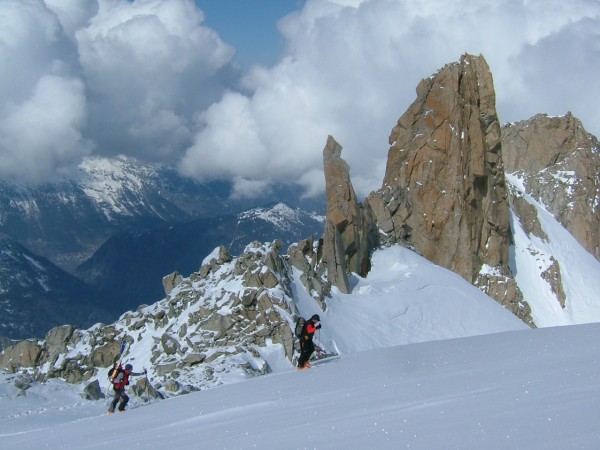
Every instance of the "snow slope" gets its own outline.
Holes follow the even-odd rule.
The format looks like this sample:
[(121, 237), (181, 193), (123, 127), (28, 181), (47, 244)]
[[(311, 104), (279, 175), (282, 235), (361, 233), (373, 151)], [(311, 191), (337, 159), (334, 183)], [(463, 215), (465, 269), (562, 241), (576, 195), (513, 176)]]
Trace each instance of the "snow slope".
[[(526, 325), (508, 311), (457, 275), (430, 262), (404, 247), (394, 246), (374, 253), (373, 268), (367, 279), (353, 278), (353, 294), (334, 293), (328, 301), (326, 311), (322, 311), (316, 300), (308, 295), (299, 279), (300, 274), (295, 271), (293, 283), (294, 303), (303, 317), (311, 317), (315, 312), (321, 316), (323, 328), (316, 335), (322, 349), (329, 354), (345, 354), (390, 346), (506, 331), (526, 329)], [(211, 277), (207, 285), (192, 285), (194, 301), (186, 304), (185, 309), (172, 317), (168, 314), (160, 326), (146, 325), (139, 328), (137, 315), (129, 320), (127, 313), (115, 327), (133, 340), (126, 358), (137, 370), (145, 367), (149, 369), (148, 377), (153, 385), (166, 384), (156, 367), (168, 363), (169, 357), (162, 352), (158, 358), (152, 359), (164, 334), (169, 330), (179, 330), (204, 308), (213, 309), (217, 306), (222, 314), (231, 314), (234, 297), (240, 298), (243, 289), (241, 276), (232, 276), (237, 263), (235, 260), (222, 265)], [(253, 347), (260, 355), (262, 360), (247, 351), (237, 355), (236, 346), (200, 349), (209, 356), (218, 351), (235, 355), (179, 370), (178, 384), (205, 388), (243, 380), (253, 377), (242, 366), (249, 364), (254, 368), (262, 368), (265, 360), (273, 372), (293, 369), (292, 363), (284, 357), (284, 346), (267, 342), (266, 346)], [(170, 311), (170, 298), (142, 308), (138, 314), (157, 316), (159, 311)], [(91, 336), (69, 350), (69, 357), (91, 354)], [(182, 348), (190, 346), (188, 336), (170, 331), (169, 335)], [(170, 293), (174, 298), (181, 288), (188, 293), (188, 286), (182, 283)], [(279, 284), (273, 289), (279, 298), (286, 297)], [(109, 382), (100, 375), (99, 382), (106, 388)], [(253, 250), (268, 254), (268, 247)], [(290, 323), (294, 318), (285, 316)], [(212, 375), (207, 379), (208, 368)]]
[(301, 314), (308, 318), (315, 312), (319, 312), (323, 323), (319, 338), (326, 349), (343, 354), (389, 346), (493, 333), (510, 330), (527, 329), (525, 325), (511, 313), (456, 274), (433, 264), (415, 253), (401, 246), (394, 246), (374, 253), (372, 260), (372, 271), (365, 280), (357, 276), (352, 279), (353, 289), (351, 294), (335, 293), (327, 302), (327, 310), (323, 313), (317, 310), (316, 302), (301, 289), (296, 290), (297, 303)]
[(8, 413), (4, 384), (0, 428), (0, 447), (4, 449), (95, 449), (108, 448), (193, 449), (293, 449), (300, 448), (323, 449), (499, 449), (512, 448), (533, 449), (597, 448), (600, 436), (596, 418), (600, 392), (600, 368), (597, 343), (600, 339), (600, 324), (521, 331), (392, 347), (347, 355), (318, 362), (308, 371), (287, 371), (166, 400), (111, 416), (103, 414), (107, 402), (79, 404), (68, 386), (56, 384), (45, 395), (45, 401), (32, 395), (30, 406)]
[[(537, 326), (542, 327), (600, 322), (600, 262), (584, 249), (574, 237), (538, 202), (527, 194), (522, 182), (516, 175), (507, 174), (507, 181), (532, 205), (536, 208), (539, 221), (544, 232), (549, 237), (547, 241), (526, 233), (516, 215), (512, 214), (511, 221), (515, 244), (512, 250), (511, 264), (515, 279), (532, 310), (532, 316)], [(561, 308), (559, 301), (549, 285), (540, 274), (550, 266), (551, 258), (559, 262), (562, 284), (566, 296), (565, 309)]]

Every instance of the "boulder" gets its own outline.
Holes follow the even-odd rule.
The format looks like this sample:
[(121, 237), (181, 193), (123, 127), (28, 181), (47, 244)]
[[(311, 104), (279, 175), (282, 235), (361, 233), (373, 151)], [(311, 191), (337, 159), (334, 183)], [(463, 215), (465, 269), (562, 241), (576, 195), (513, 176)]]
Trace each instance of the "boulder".
[(249, 307), (254, 306), (258, 290), (254, 289), (245, 289), (241, 297), (241, 304), (245, 307)]
[(174, 288), (181, 284), (183, 278), (179, 272), (174, 272), (164, 277), (162, 281), (165, 294), (168, 295), (172, 292)]
[(22, 391), (26, 391), (27, 390), (31, 387), (34, 382), (34, 379), (30, 376), (25, 374), (21, 374), (15, 378), (14, 384), (16, 388)]
[(75, 328), (71, 325), (63, 325), (49, 330), (45, 338), (46, 350), (50, 356), (54, 356), (59, 354), (65, 351), (67, 344), (73, 335)]
[(121, 343), (120, 341), (112, 341), (107, 344), (100, 347), (94, 348), (90, 356), (91, 362), (94, 366), (101, 367), (107, 367), (112, 365), (116, 361), (119, 354), (120, 353)]
[(0, 368), (4, 369), (10, 372), (14, 372), (20, 368), (24, 367), (31, 368), (35, 367), (38, 360), (41, 354), (42, 349), (37, 340), (24, 340), (10, 347), (8, 347), (0, 357)]
[(164, 397), (160, 392), (155, 389), (146, 377), (137, 380), (135, 384), (131, 388), (132, 393), (137, 396), (141, 398), (145, 401), (152, 399), (163, 399)]
[(87, 400), (97, 400), (105, 398), (105, 396), (101, 388), (98, 380), (94, 380), (94, 381), (86, 385), (82, 393), (82, 397)]
[(168, 355), (173, 355), (180, 351), (180, 346), (179, 341), (172, 337), (165, 332), (161, 337), (161, 343), (164, 353)]
[(192, 353), (194, 354), (189, 354), (184, 357), (182, 361), (186, 364), (192, 366), (203, 362), (206, 358), (206, 354), (202, 353)]

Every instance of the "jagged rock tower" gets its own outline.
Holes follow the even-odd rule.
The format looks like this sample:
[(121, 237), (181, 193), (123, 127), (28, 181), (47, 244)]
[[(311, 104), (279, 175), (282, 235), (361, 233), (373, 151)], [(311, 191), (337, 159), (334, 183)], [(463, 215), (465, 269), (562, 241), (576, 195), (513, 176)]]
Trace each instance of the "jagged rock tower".
[(387, 167), (381, 193), (385, 199), (393, 192), (393, 201), (386, 201), (384, 210), (378, 207), (374, 211), (387, 213), (385, 231), (391, 233), (396, 241), (408, 244), (429, 260), (456, 272), (471, 282), (476, 280), (484, 263), (492, 267), (504, 266), (508, 263), (509, 229), (509, 210), (501, 156), (501, 129), (495, 108), (495, 98), (491, 73), (483, 57), (464, 55), (459, 62), (447, 65), (434, 76), (422, 81), (417, 89), (418, 97), (391, 132)]
[[(357, 265), (356, 255), (360, 258), (374, 245), (400, 243), (413, 249), (432, 262), (456, 272), (508, 308), (527, 323), (532, 323), (529, 308), (515, 282), (509, 267), (509, 248), (511, 241), (508, 198), (501, 152), (501, 128), (495, 107), (495, 94), (491, 73), (484, 57), (465, 54), (458, 63), (448, 64), (433, 76), (422, 81), (417, 88), (417, 98), (398, 121), (389, 138), (391, 144), (382, 189), (371, 194), (355, 211), (356, 200), (353, 192), (345, 194), (345, 206), (336, 207), (341, 216), (330, 213), (330, 189), (348, 189), (349, 181), (334, 179), (325, 157), (328, 200), (328, 228), (323, 244), (341, 247), (337, 244), (341, 239), (346, 257), (346, 267), (339, 263), (340, 251), (334, 251), (336, 265), (327, 262), (331, 283), (344, 291), (344, 282), (339, 271), (363, 273), (368, 264)], [(353, 231), (342, 238), (330, 232), (331, 217), (338, 230), (345, 229), (350, 223), (354, 224)], [(325, 152), (332, 145), (331, 155), (340, 154), (329, 140)]]
[(327, 208), (325, 232), (323, 242), (323, 262), (327, 268), (329, 281), (343, 293), (349, 293), (347, 273), (357, 273), (362, 276), (366, 276), (370, 269), (368, 230), (368, 221), (358, 201), (350, 180), (348, 164), (341, 157), (342, 147), (330, 135), (323, 151), (324, 169), (326, 184), (326, 196)]

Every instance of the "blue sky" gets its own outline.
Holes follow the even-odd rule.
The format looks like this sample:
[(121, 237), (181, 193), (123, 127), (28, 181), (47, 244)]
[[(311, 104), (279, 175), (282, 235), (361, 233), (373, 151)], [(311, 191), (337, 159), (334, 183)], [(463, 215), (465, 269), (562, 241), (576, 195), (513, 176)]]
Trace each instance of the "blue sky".
[(256, 64), (272, 65), (276, 63), (284, 47), (284, 41), (277, 28), (277, 21), (289, 13), (299, 8), (302, 4), (301, 0), (195, 0), (195, 4), (205, 12), (205, 25), (215, 29), (225, 41), (237, 48), (236, 60), (245, 67)]

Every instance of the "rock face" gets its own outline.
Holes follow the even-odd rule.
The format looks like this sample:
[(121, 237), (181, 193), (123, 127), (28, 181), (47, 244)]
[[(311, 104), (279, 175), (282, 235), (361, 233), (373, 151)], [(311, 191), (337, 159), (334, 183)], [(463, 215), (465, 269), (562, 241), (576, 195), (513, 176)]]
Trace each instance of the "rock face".
[(509, 224), (509, 207), (501, 150), (501, 128), (495, 108), (495, 95), (492, 77), (485, 59), (481, 56), (463, 55), (459, 62), (447, 65), (433, 76), (422, 81), (417, 88), (417, 98), (394, 127), (389, 139), (391, 145), (382, 188), (368, 197), (367, 202), (382, 233), (380, 237), (382, 244), (402, 243), (433, 262), (457, 273), (483, 290), (527, 322), (531, 322), (528, 307), (522, 300), (522, 296), (512, 277), (509, 266), (508, 253), (511, 240)]
[(325, 232), (323, 242), (323, 262), (327, 268), (330, 283), (335, 286), (343, 293), (349, 293), (347, 273), (356, 273), (365, 277), (370, 268), (367, 220), (355, 194), (350, 178), (348, 165), (341, 157), (342, 147), (335, 141), (333, 137), (329, 136), (323, 152), (324, 169), (326, 182), (326, 195), (327, 207)]
[(600, 147), (596, 138), (588, 133), (576, 117), (569, 113), (563, 117), (551, 117), (539, 114), (528, 120), (506, 125), (502, 131), (502, 146), (507, 173), (513, 173), (522, 180), (528, 193), (548, 210), (579, 242), (588, 251), (600, 260), (600, 179)]
[(490, 72), (482, 57), (477, 58), (466, 55), (462, 57), (460, 63), (449, 64), (433, 77), (422, 81), (417, 89), (418, 98), (400, 119), (390, 135), (391, 146), (382, 191), (390, 190), (399, 194), (394, 203), (387, 203), (396, 209), (391, 215), (394, 223), (401, 224), (401, 232), (395, 235), (396, 241), (411, 244), (423, 257), (459, 273), (470, 282), (474, 282), (483, 263), (493, 266), (504, 265), (508, 259), (508, 204), (501, 158), (500, 124), (496, 115), (494, 94)]

